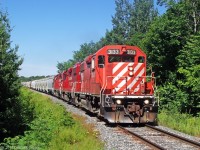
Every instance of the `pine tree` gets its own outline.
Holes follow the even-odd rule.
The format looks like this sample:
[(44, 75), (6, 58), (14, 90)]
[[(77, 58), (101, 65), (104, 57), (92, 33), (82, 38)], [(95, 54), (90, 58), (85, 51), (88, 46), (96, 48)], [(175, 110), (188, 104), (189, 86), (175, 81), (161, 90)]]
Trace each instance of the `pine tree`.
[(19, 126), (17, 125), (20, 120), (19, 113), (20, 109), (18, 104), (19, 102), (18, 100), (20, 84), (18, 73), (19, 68), (23, 61), (17, 54), (18, 48), (18, 46), (15, 46), (15, 48), (11, 48), (10, 34), (11, 30), (8, 19), (7, 20), (7, 15), (0, 12), (0, 135), (1, 141), (4, 136), (11, 136), (18, 132), (18, 130), (17, 132)]
[(149, 29), (151, 24), (155, 19), (157, 17), (158, 13), (157, 9), (154, 8), (154, 1), (152, 0), (134, 0), (132, 5), (131, 8), (131, 16), (129, 22), (130, 29), (129, 34), (129, 43), (132, 45), (136, 45), (140, 46), (140, 42), (145, 36), (145, 35)]
[(147, 32), (150, 26), (150, 25), (157, 15), (158, 13), (156, 9), (154, 7), (154, 1), (152, 0), (134, 0), (132, 7), (130, 22), (131, 28), (132, 33), (136, 33), (138, 32), (143, 34)]
[(112, 18), (113, 28), (114, 29), (110, 32), (113, 33), (108, 35), (112, 35), (111, 40), (113, 44), (125, 44), (128, 38), (129, 30), (130, 32), (129, 23), (131, 10), (131, 6), (128, 0), (117, 0), (115, 1), (116, 7), (116, 12), (114, 16)]
[(108, 33), (110, 34), (107, 34), (107, 38), (109, 38), (112, 44), (124, 44), (137, 45), (141, 40), (144, 36), (144, 35), (148, 30), (150, 26), (150, 25), (157, 15), (157, 11), (154, 7), (154, 1), (152, 0), (133, 0), (132, 4), (129, 0), (117, 0), (115, 1), (116, 5), (116, 12), (112, 19), (113, 26), (113, 30)]

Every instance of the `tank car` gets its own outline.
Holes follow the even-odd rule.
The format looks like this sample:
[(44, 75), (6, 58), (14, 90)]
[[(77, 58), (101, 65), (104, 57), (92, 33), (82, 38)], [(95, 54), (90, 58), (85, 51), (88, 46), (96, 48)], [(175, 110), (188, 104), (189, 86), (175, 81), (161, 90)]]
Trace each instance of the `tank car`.
[(31, 87), (29, 88), (34, 89), (36, 88), (36, 85), (35, 81), (31, 81)]
[(53, 90), (53, 82), (54, 76), (50, 76), (46, 78), (45, 78), (43, 82), (44, 82), (44, 92), (51, 94), (52, 94)]
[(33, 84), (31, 84), (33, 89), (37, 90), (42, 92), (51, 94), (53, 91), (53, 82), (54, 76), (50, 76), (42, 79), (40, 79), (30, 82)]

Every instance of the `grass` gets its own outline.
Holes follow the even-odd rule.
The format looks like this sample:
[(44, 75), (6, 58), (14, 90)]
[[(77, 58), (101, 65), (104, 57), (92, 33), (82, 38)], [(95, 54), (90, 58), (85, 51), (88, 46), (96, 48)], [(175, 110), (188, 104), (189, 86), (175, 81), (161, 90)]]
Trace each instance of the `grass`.
[(159, 125), (167, 126), (168, 127), (193, 136), (200, 137), (200, 117), (193, 117), (187, 114), (171, 113), (164, 111), (163, 111), (158, 115)]
[[(80, 116), (74, 115), (73, 116), (73, 117), (77, 123), (76, 125), (71, 128), (71, 130), (63, 130), (63, 132), (59, 132), (61, 133), (54, 139), (53, 138), (49, 148), (50, 150), (54, 150), (56, 149), (61, 150), (65, 149), (70, 150), (78, 149), (85, 150), (94, 150), (92, 149), (98, 150), (103, 149), (103, 143), (99, 141), (98, 137), (99, 133), (99, 132), (94, 130), (94, 125), (92, 124), (88, 124), (85, 122), (85, 118)], [(65, 136), (68, 135), (68, 137)], [(63, 140), (60, 140), (61, 139)], [(58, 143), (60, 144), (57, 144)]]
[[(43, 149), (62, 150), (66, 149), (68, 150), (81, 149), (85, 150), (96, 149), (103, 149), (103, 143), (99, 139), (91, 124), (84, 123), (84, 119), (78, 116), (72, 116), (72, 114), (68, 113), (64, 107), (58, 104), (53, 103), (48, 97), (31, 91), (25, 88), (22, 88), (20, 97), (26, 107), (22, 109), (25, 111), (32, 112), (31, 117), (32, 118), (28, 125), (30, 128), (30, 130), (24, 132), (24, 135), (20, 135), (13, 138), (9, 138), (5, 139), (4, 146), (10, 149)], [(29, 119), (26, 120), (30, 120), (29, 116), (25, 116)]]

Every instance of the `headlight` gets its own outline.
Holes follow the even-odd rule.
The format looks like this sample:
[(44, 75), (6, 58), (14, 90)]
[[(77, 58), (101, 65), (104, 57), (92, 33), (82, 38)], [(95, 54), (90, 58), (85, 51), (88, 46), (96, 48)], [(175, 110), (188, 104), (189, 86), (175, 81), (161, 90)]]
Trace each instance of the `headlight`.
[(144, 104), (147, 104), (145, 105), (149, 104), (149, 100), (144, 100)]
[(121, 100), (116, 100), (116, 102), (119, 106), (122, 102)]
[(129, 76), (133, 76), (133, 72), (129, 72)]
[(131, 65), (129, 68), (130, 71), (133, 71), (133, 67)]

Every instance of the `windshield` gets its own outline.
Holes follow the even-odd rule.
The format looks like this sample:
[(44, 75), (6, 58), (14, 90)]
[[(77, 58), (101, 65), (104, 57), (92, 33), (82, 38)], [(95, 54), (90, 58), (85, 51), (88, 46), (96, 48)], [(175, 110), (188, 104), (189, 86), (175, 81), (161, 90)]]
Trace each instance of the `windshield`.
[(108, 61), (109, 63), (116, 62), (134, 62), (134, 57), (131, 55), (122, 55), (124, 56), (120, 55), (112, 55), (108, 57)]

